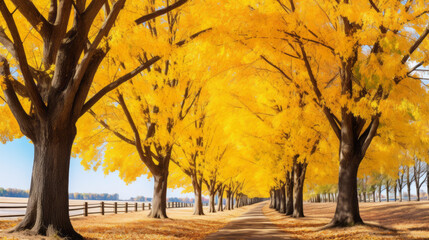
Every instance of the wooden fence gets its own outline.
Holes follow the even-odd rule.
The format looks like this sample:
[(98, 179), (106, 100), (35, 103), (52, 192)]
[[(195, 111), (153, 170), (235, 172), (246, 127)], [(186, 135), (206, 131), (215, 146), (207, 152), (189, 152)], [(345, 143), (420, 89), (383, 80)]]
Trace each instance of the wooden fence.
[[(107, 202), (91, 203), (85, 202), (82, 204), (69, 204), (69, 211), (70, 217), (82, 216), (86, 216), (94, 214), (102, 214), (100, 215), (134, 212), (142, 211), (151, 209), (151, 203), (141, 203), (133, 202), (135, 203), (121, 202)], [(25, 215), (24, 213), (20, 214), (11, 214), (1, 215), (1, 211), (21, 210), (23, 213), (27, 207), (25, 203), (9, 202), (0, 202), (0, 214), (0, 218), (9, 218), (24, 217)], [(193, 204), (189, 203), (177, 202), (167, 202), (167, 208), (178, 208), (193, 207)], [(2, 206), (1, 204), (6, 204), (9, 206)], [(80, 214), (75, 212), (80, 211)]]

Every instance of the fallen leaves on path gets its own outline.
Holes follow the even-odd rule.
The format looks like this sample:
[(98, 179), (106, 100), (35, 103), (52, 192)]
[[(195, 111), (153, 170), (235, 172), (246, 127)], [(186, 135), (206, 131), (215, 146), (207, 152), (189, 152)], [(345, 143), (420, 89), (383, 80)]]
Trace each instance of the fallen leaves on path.
[(287, 216), (265, 206), (263, 210), (266, 216), (294, 239), (309, 239), (316, 240), (321, 239), (338, 240), (361, 239), (372, 239), (376, 240), (393, 239), (429, 239), (429, 229), (427, 226), (429, 219), (429, 202), (392, 202), (388, 203), (360, 203), (360, 212), (362, 218), (367, 225), (344, 228), (337, 228), (322, 230), (319, 229), (329, 223), (335, 212), (336, 203), (308, 203), (304, 204), (304, 218), (297, 219)]
[[(251, 205), (233, 210), (214, 213), (208, 213), (208, 209), (205, 210), (206, 215), (200, 216), (196, 216), (192, 215), (193, 209), (189, 208), (176, 209), (166, 210), (170, 219), (152, 219), (147, 217), (149, 211), (113, 215), (81, 217), (77, 218), (72, 218), (72, 223), (76, 231), (89, 240), (102, 240), (137, 239), (160, 240), (192, 240), (203, 239), (209, 234), (217, 231), (228, 223), (232, 219), (247, 211)], [(0, 229), (3, 230), (9, 229), (18, 223), (18, 221), (4, 221), (0, 220)], [(8, 234), (7, 237), (20, 237), (20, 235), (13, 234), (13, 235)], [(42, 239), (42, 237), (31, 237), (31, 239)], [(0, 231), (0, 237), (3, 235)]]

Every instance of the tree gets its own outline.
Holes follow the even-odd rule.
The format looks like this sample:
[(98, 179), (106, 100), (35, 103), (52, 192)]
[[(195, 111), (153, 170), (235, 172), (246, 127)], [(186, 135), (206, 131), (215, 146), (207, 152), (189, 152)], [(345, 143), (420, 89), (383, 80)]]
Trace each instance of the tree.
[[(427, 25), (427, 14), (419, 15), (426, 8), (420, 3), (391, 1), (380, 3), (357, 1), (274, 1), (261, 5), (254, 5), (247, 10), (256, 16), (266, 19), (264, 27), (269, 29), (260, 29), (255, 25), (249, 24), (252, 29), (241, 29), (240, 33), (247, 39), (251, 39), (258, 48), (272, 52), (273, 47), (278, 49), (276, 59), (289, 59), (283, 62), (286, 66), (280, 67), (283, 72), (293, 66), (293, 72), (302, 73), (296, 82), (301, 86), (305, 83), (311, 86), (308, 91), (324, 114), (339, 141), (339, 156), (340, 166), (339, 170), (337, 208), (331, 224), (327, 226), (350, 226), (363, 223), (359, 213), (357, 193), (357, 175), (360, 164), (377, 132), (382, 114), (386, 111), (385, 104), (392, 100), (399, 89), (406, 85), (421, 88), (418, 84), (414, 84), (413, 73), (417, 68), (425, 64), (423, 55), (418, 53), (427, 49), (427, 44), (422, 44), (429, 33)], [(407, 62), (417, 61), (417, 65), (407, 66)], [(316, 25), (313, 16), (320, 16)], [(405, 32), (413, 38), (408, 38), (401, 34)], [(392, 14), (384, 14), (387, 8)]]
[[(413, 170), (414, 174), (413, 174), (416, 190), (417, 197), (417, 201), (420, 201), (420, 190), (423, 184), (426, 180), (427, 176), (426, 172), (427, 164), (424, 164), (424, 163), (417, 158), (417, 156), (414, 157), (415, 164), (414, 162)], [(425, 166), (426, 165), (426, 169)]]
[[(92, 118), (85, 118), (81, 125), (100, 127), (108, 131), (104, 135), (96, 131), (84, 132), (79, 138), (79, 143), (76, 151), (82, 156), (84, 164), (97, 166), (101, 164), (101, 156), (95, 159), (90, 155), (85, 154), (89, 148), (97, 152), (103, 152), (105, 172), (120, 170), (122, 179), (128, 182), (133, 181), (139, 176), (149, 171), (154, 180), (154, 192), (151, 211), (149, 216), (153, 218), (167, 218), (166, 208), (167, 200), (166, 194), (169, 170), (174, 144), (178, 135), (185, 127), (182, 123), (188, 115), (201, 92), (202, 82), (201, 74), (197, 70), (191, 71), (190, 63), (199, 52), (192, 49), (194, 39), (208, 30), (199, 30), (200, 25), (187, 25), (181, 23), (190, 21), (186, 19), (193, 17), (181, 11), (167, 12), (163, 17), (149, 21), (143, 33), (147, 38), (146, 43), (137, 38), (131, 40), (140, 47), (128, 54), (132, 56), (131, 62), (135, 61), (139, 62), (149, 58), (164, 56), (144, 75), (138, 75), (104, 100), (104, 105), (98, 105), (90, 111)], [(119, 63), (113, 68), (106, 68), (105, 77), (110, 78), (123, 69), (129, 69), (128, 63)], [(154, 1), (149, 4), (148, 9), (167, 8), (172, 5), (170, 1)], [(130, 158), (123, 160), (123, 154), (128, 154)], [(127, 35), (127, 29), (123, 29), (122, 35)], [(111, 61), (116, 61), (115, 56), (111, 56)], [(118, 155), (117, 149), (121, 149), (122, 153)], [(155, 47), (149, 49), (147, 45)], [(124, 54), (117, 51), (117, 55)], [(94, 138), (98, 139), (94, 144)], [(200, 183), (202, 180), (194, 180)]]
[[(104, 96), (135, 75), (146, 69), (160, 58), (156, 57), (142, 62), (132, 71), (121, 76), (110, 83), (99, 81), (94, 82), (94, 78), (100, 65), (111, 48), (116, 47), (110, 44), (111, 31), (115, 31), (119, 28), (118, 19), (136, 29), (144, 28), (141, 24), (178, 7), (188, 1), (183, 0), (172, 6), (152, 12), (137, 19), (132, 19), (125, 16), (118, 18), (120, 11), (136, 7), (124, 0), (115, 1), (112, 5), (109, 1), (73, 1), (69, 0), (53, 1), (39, 1), (35, 2), (19, 0), (0, 1), (1, 23), (8, 27), (0, 31), (0, 42), (9, 54), (1, 57), (1, 67), (3, 98), (17, 122), (22, 133), (32, 141), (35, 148), (34, 163), (29, 202), (24, 220), (15, 227), (14, 231), (31, 230), (34, 234), (55, 235), (77, 239), (83, 238), (73, 229), (69, 219), (68, 206), (68, 185), (70, 154), (77, 130), (76, 121)], [(96, 83), (103, 87), (91, 97), (89, 91)], [(9, 10), (12, 6), (19, 11), (13, 13)], [(11, 73), (10, 64), (15, 71)], [(22, 39), (23, 34), (30, 36)]]

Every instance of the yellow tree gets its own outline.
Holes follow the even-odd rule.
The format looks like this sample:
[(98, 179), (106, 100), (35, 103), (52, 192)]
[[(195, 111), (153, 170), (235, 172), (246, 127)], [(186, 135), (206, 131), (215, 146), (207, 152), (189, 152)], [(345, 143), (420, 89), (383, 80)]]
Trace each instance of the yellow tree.
[[(424, 41), (429, 33), (427, 22), (428, 18), (424, 1), (322, 1), (268, 1), (263, 4), (256, 0), (242, 8), (231, 7), (232, 11), (241, 11), (239, 18), (258, 20), (253, 23), (241, 24), (236, 35), (261, 54), (266, 48), (270, 53), (277, 50), (273, 61), (282, 58), (284, 63), (293, 62), (293, 72), (299, 77), (294, 79), (302, 86), (307, 86), (308, 92), (324, 114), (339, 141), (339, 171), (337, 208), (330, 226), (349, 226), (362, 223), (359, 211), (357, 195), (357, 171), (376, 133), (391, 93), (405, 86), (414, 86), (410, 77), (418, 67), (427, 65), (427, 58), (423, 53), (429, 45)], [(314, 16), (318, 16), (316, 22)], [(264, 24), (260, 24), (262, 18)], [(412, 61), (417, 65), (411, 65)]]
[[(169, 167), (175, 142), (177, 137), (185, 126), (183, 122), (192, 112), (192, 108), (200, 95), (202, 86), (201, 71), (193, 71), (189, 66), (197, 66), (198, 43), (190, 41), (208, 30), (200, 30), (200, 25), (189, 21), (192, 16), (183, 10), (168, 13), (164, 16), (147, 22), (143, 33), (148, 42), (142, 42), (140, 38), (130, 38), (135, 48), (128, 53), (120, 49), (109, 56), (110, 61), (117, 62), (117, 56), (124, 54), (133, 56), (133, 61), (139, 62), (159, 56), (164, 56), (145, 74), (137, 75), (104, 100), (104, 104), (97, 104), (90, 112), (93, 117), (87, 117), (80, 124), (84, 126), (96, 125), (105, 130), (103, 134), (98, 134), (99, 128), (89, 132), (84, 132), (79, 136), (77, 151), (83, 159), (83, 163), (97, 166), (101, 164), (102, 158), (95, 158), (86, 152), (90, 149), (95, 149), (94, 154), (103, 152), (105, 172), (119, 170), (123, 179), (127, 182), (133, 181), (148, 170), (154, 179), (154, 189), (151, 212), (149, 216), (155, 218), (167, 218), (166, 209), (166, 198)], [(129, 68), (128, 63), (118, 62), (115, 68), (106, 66), (103, 78), (112, 79), (117, 73)], [(170, 1), (152, 1), (148, 9), (167, 8), (171, 6)], [(119, 35), (126, 35), (129, 30), (125, 27)], [(125, 155), (131, 156), (125, 160), (120, 156)], [(102, 139), (92, 143), (93, 138)], [(141, 5), (138, 9), (146, 7)]]
[[(179, 1), (175, 4), (152, 12), (146, 11), (134, 19), (120, 14), (124, 9), (133, 10), (137, 3), (123, 0), (116, 1), (52, 0), (35, 1), (15, 0), (6, 1), (2, 0), (0, 4), (1, 19), (0, 42), (2, 46), (1, 67), (3, 100), (8, 104), (0, 107), (8, 107), (16, 120), (22, 133), (32, 141), (35, 147), (34, 162), (29, 201), (25, 217), (22, 222), (15, 227), (15, 231), (30, 230), (36, 234), (54, 234), (75, 239), (82, 239), (80, 235), (75, 232), (69, 220), (68, 205), (68, 185), (70, 154), (77, 130), (76, 125), (77, 120), (105, 95), (158, 60), (158, 56), (130, 67), (135, 69), (128, 73), (121, 71), (121, 76), (110, 83), (101, 81), (94, 82), (94, 78), (101, 63), (110, 49), (115, 47), (109, 43), (115, 34), (111, 32), (125, 26), (117, 24), (118, 19), (135, 29), (144, 29), (143, 23), (183, 5), (187, 0)], [(97, 93), (89, 94), (90, 88), (96, 84), (103, 87)], [(125, 42), (128, 39), (115, 36)], [(127, 61), (125, 58), (117, 61)], [(48, 226), (53, 231), (48, 231)]]

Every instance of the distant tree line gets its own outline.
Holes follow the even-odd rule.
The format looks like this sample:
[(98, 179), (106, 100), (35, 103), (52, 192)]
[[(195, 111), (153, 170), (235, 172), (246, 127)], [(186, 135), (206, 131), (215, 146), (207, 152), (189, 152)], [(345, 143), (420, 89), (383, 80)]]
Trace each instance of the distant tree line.
[[(117, 194), (110, 194), (104, 193), (100, 194), (94, 193), (70, 193), (69, 195), (69, 199), (90, 200), (119, 200), (119, 195)], [(28, 190), (24, 190), (11, 188), (5, 189), (0, 187), (0, 197), (20, 197), (25, 198), (29, 197), (29, 192)]]
[(119, 195), (117, 194), (110, 194), (104, 193), (100, 194), (92, 193), (69, 193), (69, 199), (88, 200), (119, 200)]
[[(100, 194), (96, 193), (69, 193), (69, 199), (84, 200), (119, 200), (119, 194), (110, 194), (104, 193)], [(29, 198), (29, 190), (24, 190), (11, 188), (5, 189), (0, 187), (0, 197), (16, 197)], [(172, 198), (168, 198), (168, 202), (174, 202), (193, 203), (196, 201), (192, 198), (179, 198), (176, 197)], [(145, 202), (151, 202), (152, 198), (141, 196), (133, 197), (129, 199), (130, 201)], [(203, 197), (203, 203), (207, 203), (210, 201)]]
[(5, 197), (22, 197), (24, 198), (29, 196), (29, 191), (27, 190), (28, 191), (18, 189), (10, 188), (6, 189), (2, 188), (0, 188), (0, 196)]

